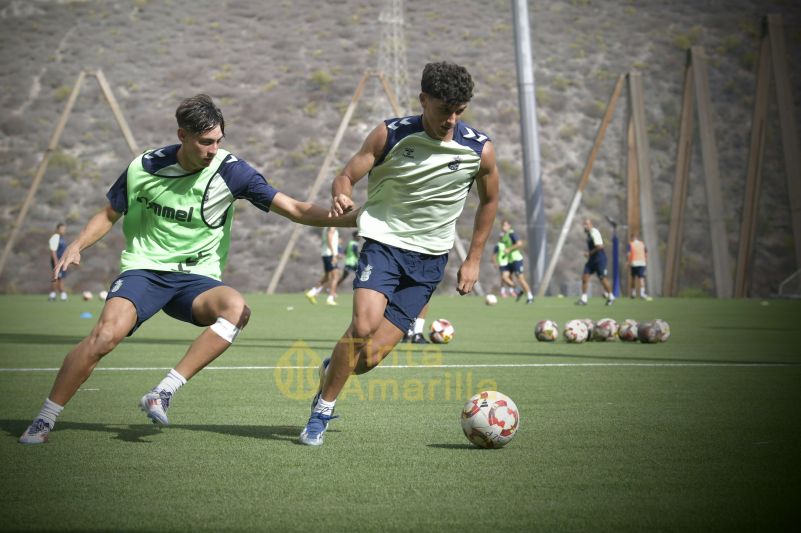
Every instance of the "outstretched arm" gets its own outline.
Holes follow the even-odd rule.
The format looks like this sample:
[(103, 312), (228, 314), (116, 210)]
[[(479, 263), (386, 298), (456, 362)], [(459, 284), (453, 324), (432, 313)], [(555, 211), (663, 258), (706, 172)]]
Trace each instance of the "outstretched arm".
[(108, 204), (105, 208), (91, 218), (79, 235), (66, 249), (64, 253), (56, 263), (53, 274), (53, 279), (57, 279), (60, 272), (67, 271), (70, 265), (79, 265), (81, 259), (80, 252), (89, 247), (102, 238), (111, 229), (113, 225), (122, 215), (116, 211)]
[(338, 216), (346, 213), (354, 207), (352, 196), (353, 185), (368, 173), (382, 153), (387, 140), (387, 126), (382, 122), (368, 135), (359, 151), (348, 161), (341, 174), (335, 177), (332, 184), (332, 195), (331, 216)]
[(272, 211), (294, 222), (306, 225), (322, 227), (328, 226), (347, 227), (355, 227), (358, 210), (352, 209), (346, 214), (342, 216), (330, 216), (328, 210), (312, 203), (299, 201), (279, 191), (275, 196), (270, 207)]
[(457, 274), (457, 291), (463, 295), (471, 292), (479, 277), (480, 263), (481, 256), (495, 218), (499, 197), (499, 175), (495, 158), (494, 147), (488, 140), (482, 151), (481, 164), (476, 180), (479, 205), (476, 212), (472, 237), (470, 248), (466, 257)]

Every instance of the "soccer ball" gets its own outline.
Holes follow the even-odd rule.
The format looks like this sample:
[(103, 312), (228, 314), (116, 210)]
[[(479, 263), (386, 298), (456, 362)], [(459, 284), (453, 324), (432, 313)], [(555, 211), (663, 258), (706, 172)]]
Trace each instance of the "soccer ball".
[(495, 305), (499, 302), (498, 301), (497, 297), (493, 294), (487, 294), (485, 298), (485, 301), (486, 305), (491, 306)]
[(557, 339), (559, 332), (558, 324), (551, 320), (542, 320), (537, 323), (535, 329), (535, 337), (540, 341), (552, 342)]
[(584, 343), (588, 338), (588, 332), (587, 327), (584, 321), (580, 319), (574, 319), (567, 323), (563, 332), (565, 340), (570, 343)]
[(614, 340), (617, 336), (618, 332), (618, 325), (616, 321), (610, 318), (602, 318), (596, 322), (593, 332), (593, 339), (600, 341)]
[(439, 319), (434, 321), (433, 321), (430, 327), (430, 333), (429, 337), (432, 342), (438, 344), (446, 344), (452, 341), (455, 334), (455, 330), (452, 324), (447, 319)]
[(514, 402), (508, 396), (496, 391), (483, 391), (473, 396), (463, 407), (460, 418), (463, 431), (469, 441), (482, 448), (501, 448), (511, 441), (519, 427), (520, 423), (519, 411)]
[(659, 329), (655, 326), (653, 321), (648, 321), (639, 323), (637, 327), (638, 333), (638, 338), (640, 342), (647, 343), (655, 343), (659, 342)]
[(592, 319), (588, 318), (583, 318), (585, 319), (580, 319), (585, 325), (585, 326), (587, 330), (587, 336), (586, 340), (590, 341), (593, 340), (593, 334), (595, 326), (594, 322)]
[(671, 333), (670, 330), (670, 326), (665, 320), (661, 319), (655, 319), (653, 322), (654, 326), (659, 329), (657, 336), (660, 342), (666, 342), (669, 338)]
[(104, 301), (107, 299), (108, 293), (107, 291), (103, 290), (98, 293), (98, 297), (102, 300)]
[(619, 338), (623, 341), (634, 342), (638, 340), (638, 329), (637, 322), (632, 319), (626, 319), (623, 325), (621, 325), (618, 334)]
[(87, 290), (85, 291), (83, 291), (82, 296), (83, 300), (86, 301), (92, 300), (93, 296), (92, 292)]

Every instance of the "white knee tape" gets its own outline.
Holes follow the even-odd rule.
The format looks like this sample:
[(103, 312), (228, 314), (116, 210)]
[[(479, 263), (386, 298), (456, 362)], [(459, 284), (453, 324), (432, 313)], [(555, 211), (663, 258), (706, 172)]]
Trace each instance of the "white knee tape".
[(221, 316), (219, 317), (215, 323), (210, 326), (210, 329), (220, 336), (223, 339), (232, 344), (241, 330)]

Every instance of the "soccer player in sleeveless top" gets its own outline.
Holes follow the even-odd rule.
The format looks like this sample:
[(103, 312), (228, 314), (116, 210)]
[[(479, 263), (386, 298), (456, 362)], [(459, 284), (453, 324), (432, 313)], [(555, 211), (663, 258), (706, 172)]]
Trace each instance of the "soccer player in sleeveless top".
[(168, 425), (167, 410), (176, 391), (229, 347), (248, 322), (251, 312), (241, 294), (220, 281), (227, 260), (235, 199), (246, 199), (264, 212), (272, 211), (293, 221), (316, 226), (355, 226), (356, 211), (332, 218), (328, 209), (298, 201), (274, 189), (261, 174), (247, 163), (221, 148), (225, 125), (222, 113), (209, 96), (201, 94), (184, 100), (176, 110), (179, 144), (148, 151), (134, 159), (109, 190), (107, 206), (89, 221), (55, 265), (54, 276), (81, 262), (81, 252), (105, 236), (122, 216), (126, 247), (121, 256), (121, 274), (111, 285), (107, 299), (98, 321), (88, 336), (70, 351), (64, 360), (42, 409), (19, 440), (25, 444), (45, 443), (57, 417), (101, 359), (149, 318), (160, 310), (173, 317), (205, 328), (178, 363), (155, 388), (140, 399), (140, 407), (155, 424)]
[(450, 63), (427, 63), (422, 74), (420, 100), (422, 115), (386, 119), (370, 132), (362, 146), (332, 183), (332, 215), (341, 216), (353, 208), (352, 187), (369, 173), (366, 201), (358, 217), (359, 235), (364, 239), (354, 283), (352, 321), (331, 354), (321, 365), (321, 388), (312, 401), (312, 413), (299, 439), (306, 445), (320, 445), (333, 414), (335, 401), (351, 373), (361, 374), (374, 368), (396, 345), (427, 303), (443, 276), (449, 253), (455, 238), (455, 225), (471, 188), (475, 186), (479, 199), (469, 251), (458, 271), (457, 290), (461, 295), (471, 292), (479, 276), (480, 259), (495, 217), (499, 195), (499, 179), (493, 145), (487, 135), (460, 120), (472, 97), (473, 81), (466, 68)]

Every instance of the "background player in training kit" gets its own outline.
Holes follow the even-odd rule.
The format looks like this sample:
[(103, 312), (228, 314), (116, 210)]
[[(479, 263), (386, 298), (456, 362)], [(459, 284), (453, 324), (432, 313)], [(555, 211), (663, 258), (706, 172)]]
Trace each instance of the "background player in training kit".
[(612, 305), (615, 299), (607, 275), (607, 258), (603, 246), (603, 239), (599, 230), (594, 227), (590, 219), (585, 219), (583, 223), (584, 230), (587, 236), (587, 240), (588, 252), (584, 252), (587, 259), (581, 279), (582, 287), (582, 293), (576, 305), (586, 305), (588, 301), (588, 286), (589, 278), (593, 273), (597, 275), (605, 291), (606, 305)]
[(457, 289), (460, 294), (469, 294), (478, 279), (481, 255), (497, 211), (499, 180), (493, 145), (486, 135), (458, 120), (472, 97), (473, 82), (465, 67), (443, 62), (426, 64), (422, 75), (420, 100), (423, 115), (387, 119), (372, 131), (332, 185), (332, 214), (339, 217), (353, 207), (352, 186), (369, 173), (368, 197), (358, 217), (359, 235), (365, 239), (354, 283), (353, 311), (351, 323), (327, 360), (321, 366), (321, 389), (313, 399), (311, 416), (299, 439), (303, 444), (320, 445), (333, 412), (336, 399), (352, 372), (359, 374), (369, 371), (391, 351), (417, 317), (442, 279), (449, 252), (455, 240), (455, 224), (463, 208), (470, 189), (475, 185), (479, 197), (470, 249), (458, 272)]
[(201, 94), (184, 100), (176, 110), (179, 144), (148, 151), (134, 159), (109, 190), (107, 206), (89, 221), (55, 266), (55, 275), (73, 265), (80, 264), (82, 251), (101, 239), (122, 215), (126, 247), (121, 256), (121, 274), (112, 284), (102, 312), (91, 333), (68, 353), (39, 414), (19, 440), (27, 445), (45, 443), (57, 417), (100, 360), (150, 317), (160, 310), (177, 319), (206, 328), (191, 345), (182, 359), (153, 390), (141, 397), (140, 406), (154, 423), (169, 424), (166, 413), (170, 400), (178, 388), (227, 349), (248, 321), (251, 312), (241, 294), (219, 281), (227, 260), (235, 199), (246, 199), (263, 211), (273, 211), (294, 221), (316, 226), (355, 225), (355, 213), (332, 219), (328, 210), (284, 195), (270, 186), (262, 175), (243, 160), (220, 148), (224, 135), (224, 117), (210, 97)]

